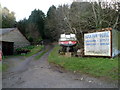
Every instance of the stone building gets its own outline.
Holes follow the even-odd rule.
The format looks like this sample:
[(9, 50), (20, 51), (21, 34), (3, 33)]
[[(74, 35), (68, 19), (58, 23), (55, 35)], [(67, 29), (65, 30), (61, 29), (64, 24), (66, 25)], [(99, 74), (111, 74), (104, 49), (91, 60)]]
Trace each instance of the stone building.
[(30, 43), (20, 31), (16, 28), (2, 28), (4, 29), (0, 29), (0, 49), (2, 49), (3, 54), (6, 55), (12, 55), (15, 51), (16, 49), (22, 47), (30, 45)]

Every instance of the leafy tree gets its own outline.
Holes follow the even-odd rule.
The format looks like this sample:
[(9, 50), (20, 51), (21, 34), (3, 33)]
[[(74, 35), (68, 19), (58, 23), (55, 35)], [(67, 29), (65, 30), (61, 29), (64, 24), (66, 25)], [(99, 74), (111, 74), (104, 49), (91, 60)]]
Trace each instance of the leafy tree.
[(24, 19), (19, 21), (17, 24), (17, 26), (21, 32), (25, 35), (32, 44), (37, 44), (42, 40), (40, 39), (44, 39), (45, 38), (44, 29), (45, 16), (43, 12), (42, 11), (38, 9), (37, 11), (35, 8), (35, 11), (34, 9), (28, 19)]
[(26, 30), (28, 22), (28, 21), (25, 17), (24, 19), (17, 22), (17, 27), (21, 32), (21, 33), (27, 37), (26, 35), (28, 32)]
[[(23, 20), (18, 22), (18, 26), (20, 26), (21, 32), (26, 34), (25, 35), (30, 39), (31, 43), (32, 41), (35, 42), (41, 41), (39, 39), (41, 36), (43, 39), (47, 38), (53, 40), (58, 40), (60, 35), (60, 34), (69, 32), (74, 33), (76, 34), (79, 41), (82, 42), (83, 42), (83, 32), (89, 32), (90, 30), (97, 29), (105, 28), (110, 27), (115, 28), (120, 30), (119, 28), (120, 26), (120, 12), (119, 14), (120, 8), (120, 3), (118, 2), (110, 2), (112, 3), (104, 2), (100, 2), (100, 0), (97, 1), (99, 2), (73, 2), (70, 6), (68, 5), (61, 5), (57, 7), (56, 7), (53, 5), (50, 7), (47, 13), (46, 18), (44, 14), (41, 10), (33, 10), (31, 14), (28, 19), (29, 20)], [(82, 44), (83, 46), (83, 43)]]
[(70, 12), (69, 6), (64, 4), (62, 7), (62, 5), (57, 8), (57, 15), (58, 21), (57, 19), (58, 23), (59, 28), (57, 28), (61, 30), (60, 34), (61, 33), (65, 33), (72, 32), (71, 24), (70, 21), (70, 17), (69, 12), (70, 14), (69, 10)]
[(65, 19), (66, 18), (65, 14), (66, 12), (65, 11), (69, 10), (68, 5), (62, 5), (64, 6), (60, 5), (57, 9), (53, 4), (49, 9), (47, 13), (47, 16), (45, 22), (45, 34), (49, 39), (54, 40), (58, 40), (61, 33), (67, 32), (70, 31), (69, 24)]
[[(14, 12), (10, 12), (5, 6), (3, 9), (2, 7), (2, 28), (8, 28), (15, 27), (16, 21), (15, 17), (15, 13)], [(1, 8), (1, 7), (0, 6), (0, 8)]]
[[(38, 31), (42, 37), (43, 38), (45, 38), (44, 31), (44, 23), (45, 17), (44, 13), (40, 10), (38, 9), (37, 11), (35, 8), (35, 11), (34, 9), (29, 17), (28, 21), (29, 23), (33, 23), (36, 24), (36, 25), (38, 29)], [(34, 32), (34, 31), (33, 30), (33, 32)]]
[(31, 41), (33, 43), (37, 43), (35, 44), (39, 43), (40, 39), (41, 41), (41, 36), (39, 32), (38, 27), (35, 23), (29, 23), (26, 28), (26, 31), (29, 33), (26, 33), (27, 36), (30, 42)]
[(45, 23), (45, 33), (46, 37), (52, 40), (55, 40), (58, 33), (57, 30), (58, 32), (57, 28), (57, 24), (56, 11), (56, 7), (54, 5), (50, 7), (47, 13), (47, 15)]
[[(112, 3), (104, 2), (100, 2), (100, 0), (97, 2), (73, 2), (70, 6), (68, 5), (61, 5), (56, 8), (55, 6), (51, 6), (48, 11), (47, 14), (47, 16), (45, 22), (45, 35), (47, 35), (50, 39), (54, 40), (58, 40), (59, 37), (61, 33), (71, 32), (76, 34), (78, 39), (80, 42), (83, 42), (83, 32), (89, 32), (90, 30), (97, 29), (112, 27), (113, 28), (119, 29), (120, 21), (119, 6), (120, 6), (118, 2), (110, 2)], [(84, 44), (82, 43), (81, 47)]]

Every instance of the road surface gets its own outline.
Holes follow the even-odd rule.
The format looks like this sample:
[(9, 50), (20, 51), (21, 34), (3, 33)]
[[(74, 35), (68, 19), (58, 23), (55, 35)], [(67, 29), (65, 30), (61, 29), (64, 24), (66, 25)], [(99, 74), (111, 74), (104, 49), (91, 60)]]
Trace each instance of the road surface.
[[(48, 56), (51, 51), (53, 47), (52, 45), (47, 45), (46, 48), (49, 51), (43, 55), (39, 60), (34, 60), (34, 57), (39, 54), (36, 54), (28, 58), (22, 57), (15, 57), (9, 58), (6, 60), (5, 61), (10, 64), (11, 64), (11, 66), (8, 70), (8, 71), (3, 73), (3, 83), (2, 81), (3, 88), (116, 88), (117, 86), (118, 85), (109, 82), (109, 83), (99, 79), (85, 75), (81, 74), (75, 74), (71, 72), (62, 71), (55, 67), (50, 65), (48, 62)], [(40, 51), (39, 53), (41, 53)]]

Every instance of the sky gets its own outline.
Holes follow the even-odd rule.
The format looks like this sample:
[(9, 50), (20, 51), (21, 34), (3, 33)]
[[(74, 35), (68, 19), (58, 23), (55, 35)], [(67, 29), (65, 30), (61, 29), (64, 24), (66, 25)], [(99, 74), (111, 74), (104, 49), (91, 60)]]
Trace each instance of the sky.
[[(2, 7), (6, 7), (11, 11), (15, 12), (16, 21), (22, 20), (22, 19), (26, 18), (27, 19), (31, 13), (31, 11), (33, 11), (35, 9), (40, 9), (41, 10), (46, 14), (50, 6), (55, 5), (56, 7), (62, 4), (70, 4), (75, 0), (0, 0), (0, 2), (2, 6)], [(78, 0), (81, 1), (90, 1), (88, 0)], [(112, 1), (110, 0), (101, 0), (104, 1)], [(93, 0), (91, 1), (95, 1), (97, 0)]]
[(0, 2), (2, 6), (2, 7), (6, 7), (11, 11), (15, 12), (16, 21), (23, 20), (21, 19), (28, 18), (31, 13), (31, 11), (33, 11), (35, 9), (40, 9), (41, 10), (46, 14), (50, 6), (55, 5), (57, 8), (58, 5), (65, 4), (71, 4), (73, 0), (0, 0)]

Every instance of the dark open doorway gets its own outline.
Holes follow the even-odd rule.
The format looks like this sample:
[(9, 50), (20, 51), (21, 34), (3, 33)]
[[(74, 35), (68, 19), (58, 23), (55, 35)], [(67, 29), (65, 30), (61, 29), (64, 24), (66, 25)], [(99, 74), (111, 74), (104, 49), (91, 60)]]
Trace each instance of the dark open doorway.
[(2, 42), (2, 49), (3, 55), (13, 55), (14, 47), (14, 42)]

